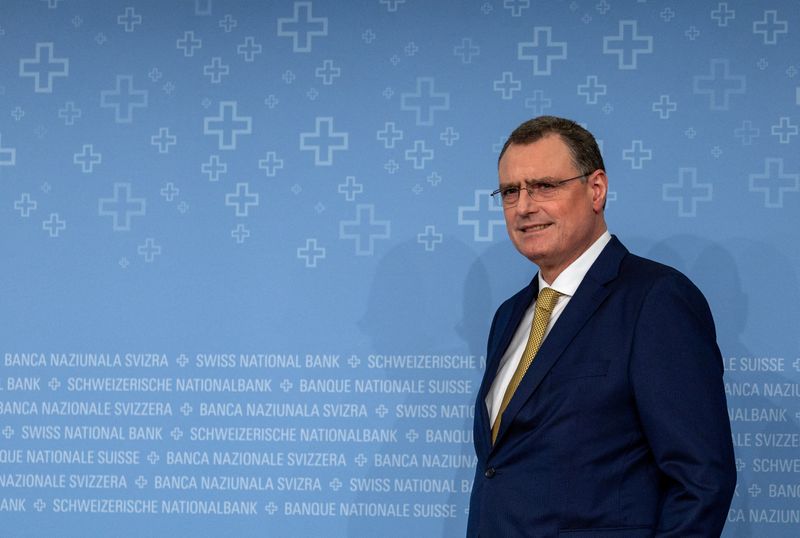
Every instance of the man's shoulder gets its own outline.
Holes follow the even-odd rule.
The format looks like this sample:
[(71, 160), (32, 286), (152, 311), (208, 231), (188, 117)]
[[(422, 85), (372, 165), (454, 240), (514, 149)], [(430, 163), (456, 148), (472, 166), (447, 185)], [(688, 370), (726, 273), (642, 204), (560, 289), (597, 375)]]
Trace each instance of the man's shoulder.
[(653, 278), (666, 277), (684, 277), (686, 276), (675, 268), (666, 264), (628, 252), (620, 264), (620, 272), (652, 277)]
[(688, 277), (678, 269), (655, 260), (632, 253), (622, 244), (616, 236), (612, 236), (612, 240), (607, 245), (587, 274), (595, 284), (604, 287), (609, 287), (613, 290), (625, 290), (633, 292), (635, 296), (641, 296), (660, 291), (693, 297), (702, 297), (702, 293)]
[(676, 268), (660, 262), (631, 253), (627, 253), (620, 265), (617, 284), (622, 287), (633, 287), (641, 289), (646, 294), (657, 292), (676, 293), (687, 296), (705, 299), (700, 291), (690, 278)]

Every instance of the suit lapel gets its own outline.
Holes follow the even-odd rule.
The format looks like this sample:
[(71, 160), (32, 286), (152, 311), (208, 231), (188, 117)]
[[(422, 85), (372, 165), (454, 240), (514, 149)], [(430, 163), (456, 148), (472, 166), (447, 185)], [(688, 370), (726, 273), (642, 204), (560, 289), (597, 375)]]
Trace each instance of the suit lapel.
[(530, 284), (518, 294), (518, 299), (513, 303), (510, 315), (505, 323), (500, 337), (497, 344), (491, 352), (491, 357), (487, 357), (487, 370), (490, 374), (486, 388), (487, 393), (496, 375), (499, 363), (512, 339), (526, 311), (538, 293), (538, 274), (536, 274)]
[(487, 357), (486, 368), (476, 402), (476, 408), (481, 427), (475, 431), (476, 436), (480, 436), (479, 445), (483, 447), (487, 455), (491, 447), (491, 430), (489, 414), (485, 402), (486, 397), (496, 376), (500, 361), (506, 350), (524, 315), (526, 310), (538, 293), (538, 278), (536, 274), (530, 284), (518, 293), (516, 299), (511, 306), (510, 314), (500, 313), (497, 321), (498, 325), (494, 330), (501, 331), (495, 346), (489, 350), (490, 356)]
[(542, 344), (531, 366), (525, 374), (504, 413), (498, 436), (497, 445), (520, 410), (539, 386), (544, 378), (561, 356), (570, 343), (607, 296), (609, 291), (604, 285), (616, 277), (622, 259), (628, 251), (613, 235), (612, 239), (589, 270), (571, 299)]

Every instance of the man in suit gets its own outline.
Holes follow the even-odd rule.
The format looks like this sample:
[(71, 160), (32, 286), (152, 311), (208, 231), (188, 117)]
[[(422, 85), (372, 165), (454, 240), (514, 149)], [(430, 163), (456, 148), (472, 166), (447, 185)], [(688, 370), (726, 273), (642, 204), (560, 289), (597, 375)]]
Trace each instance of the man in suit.
[(629, 253), (617, 238), (609, 234), (603, 217), (608, 181), (594, 136), (573, 121), (552, 117), (539, 117), (522, 124), (511, 134), (498, 159), (499, 188), (494, 195), (502, 201), (509, 237), (519, 252), (538, 266), (539, 272), (528, 286), (502, 304), (495, 314), (488, 341), (486, 370), (476, 403), (474, 433), (477, 466), (470, 504), (467, 537), (683, 538), (720, 536), (737, 480), (722, 378), (723, 366), (710, 310), (702, 294), (685, 276), (671, 268)]

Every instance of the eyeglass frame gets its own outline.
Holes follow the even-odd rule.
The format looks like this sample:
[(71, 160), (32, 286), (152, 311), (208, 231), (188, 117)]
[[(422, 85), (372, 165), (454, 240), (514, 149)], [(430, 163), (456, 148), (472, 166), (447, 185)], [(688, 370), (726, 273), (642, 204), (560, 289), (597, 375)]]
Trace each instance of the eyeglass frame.
[(496, 195), (500, 194), (500, 204), (506, 207), (515, 207), (519, 202), (519, 196), (521, 192), (518, 195), (517, 201), (514, 204), (506, 206), (503, 201), (502, 192), (510, 188), (515, 188), (521, 191), (523, 188), (534, 201), (547, 201), (550, 199), (537, 199), (532, 192), (531, 189), (542, 185), (549, 185), (555, 189), (558, 189), (568, 182), (587, 177), (594, 173), (594, 172), (584, 173), (580, 175), (562, 180), (556, 181), (525, 181), (524, 186), (515, 186), (501, 187), (490, 194), (497, 201)]

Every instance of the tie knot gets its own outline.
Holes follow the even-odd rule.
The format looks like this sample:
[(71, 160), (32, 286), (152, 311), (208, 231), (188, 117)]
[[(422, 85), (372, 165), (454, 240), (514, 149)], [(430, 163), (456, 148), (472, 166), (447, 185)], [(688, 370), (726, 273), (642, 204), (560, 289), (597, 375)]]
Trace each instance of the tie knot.
[(562, 295), (561, 293), (549, 287), (546, 287), (540, 290), (537, 300), (536, 307), (544, 310), (550, 312), (552, 311), (558, 298), (558, 297)]

